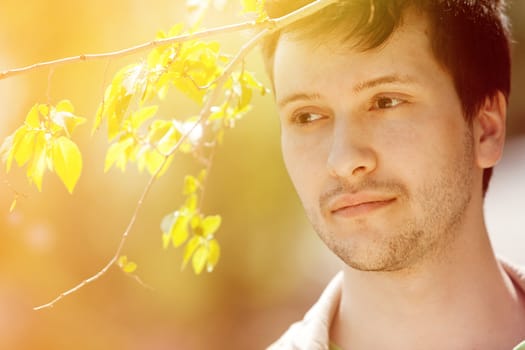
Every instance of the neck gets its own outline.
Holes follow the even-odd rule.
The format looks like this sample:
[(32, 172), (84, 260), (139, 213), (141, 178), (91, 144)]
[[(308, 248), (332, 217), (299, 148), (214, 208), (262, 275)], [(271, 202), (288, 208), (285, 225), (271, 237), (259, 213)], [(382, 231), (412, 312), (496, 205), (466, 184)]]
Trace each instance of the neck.
[(446, 255), (420, 262), (417, 267), (393, 272), (365, 272), (346, 267), (340, 307), (332, 325), (331, 338), (344, 349), (374, 349), (383, 348), (408, 350), (425, 348), (448, 349), (492, 349), (513, 348), (523, 335), (525, 324), (525, 302), (496, 260), (483, 221), (470, 230), (463, 230), (454, 244), (447, 249)]

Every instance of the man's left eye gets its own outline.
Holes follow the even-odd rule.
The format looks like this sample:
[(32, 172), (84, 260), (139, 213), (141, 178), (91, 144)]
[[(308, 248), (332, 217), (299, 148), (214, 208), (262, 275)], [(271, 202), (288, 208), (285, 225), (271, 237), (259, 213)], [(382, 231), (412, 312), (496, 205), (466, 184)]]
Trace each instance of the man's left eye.
[(382, 96), (376, 99), (373, 104), (372, 109), (386, 109), (395, 107), (403, 103), (405, 101), (399, 98)]

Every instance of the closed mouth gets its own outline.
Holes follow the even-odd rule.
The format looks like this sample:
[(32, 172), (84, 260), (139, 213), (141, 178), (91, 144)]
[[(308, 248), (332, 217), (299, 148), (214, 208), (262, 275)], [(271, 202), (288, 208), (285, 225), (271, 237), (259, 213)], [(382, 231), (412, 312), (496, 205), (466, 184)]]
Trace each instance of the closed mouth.
[(389, 205), (396, 201), (396, 198), (375, 198), (365, 195), (343, 195), (334, 200), (330, 208), (330, 213), (334, 215), (347, 217), (351, 217), (366, 214)]

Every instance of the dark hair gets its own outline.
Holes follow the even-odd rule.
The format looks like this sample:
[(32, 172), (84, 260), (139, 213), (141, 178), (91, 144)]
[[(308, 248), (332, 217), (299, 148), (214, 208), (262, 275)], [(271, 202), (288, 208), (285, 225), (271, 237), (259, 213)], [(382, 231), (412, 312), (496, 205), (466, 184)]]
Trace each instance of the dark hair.
[[(282, 33), (293, 33), (301, 38), (318, 39), (328, 36), (340, 39), (344, 44), (352, 39), (353, 47), (364, 51), (376, 48), (386, 41), (402, 22), (404, 12), (409, 8), (422, 12), (429, 20), (429, 35), (434, 57), (451, 76), (461, 103), (465, 119), (470, 123), (487, 98), (491, 98), (500, 90), (509, 102), (511, 61), (510, 54), (510, 23), (505, 13), (505, 0), (341, 0), (336, 3), (328, 6), (312, 16), (300, 20), (269, 36), (263, 43), (263, 54), (270, 77), (273, 81), (273, 58), (278, 40)], [(266, 10), (271, 18), (277, 18), (312, 2), (311, 0), (266, 0)], [(486, 192), (493, 168), (483, 170), (483, 195)]]

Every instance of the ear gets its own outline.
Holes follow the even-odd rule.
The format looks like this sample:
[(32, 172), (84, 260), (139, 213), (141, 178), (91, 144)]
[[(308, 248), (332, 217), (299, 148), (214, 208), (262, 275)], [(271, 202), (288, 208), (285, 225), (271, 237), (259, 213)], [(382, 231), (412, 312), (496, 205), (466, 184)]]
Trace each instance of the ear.
[(473, 129), (476, 152), (476, 159), (477, 163), (480, 168), (488, 168), (492, 167), (500, 160), (502, 153), (505, 140), (506, 120), (506, 115), (507, 105), (506, 100), (502, 92), (498, 91), (493, 96), (487, 97), (473, 120)]

